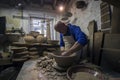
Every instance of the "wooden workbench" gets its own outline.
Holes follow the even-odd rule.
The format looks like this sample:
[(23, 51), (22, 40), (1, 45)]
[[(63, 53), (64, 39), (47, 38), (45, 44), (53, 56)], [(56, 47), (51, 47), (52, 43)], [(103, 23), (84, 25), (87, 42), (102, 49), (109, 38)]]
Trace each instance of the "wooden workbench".
[(22, 66), (21, 70), (18, 75), (16, 79), (17, 80), (39, 80), (38, 77), (39, 72), (38, 71), (36, 65), (37, 60), (29, 60), (31, 61), (27, 61), (23, 64), (23, 68)]
[[(49, 79), (45, 78), (45, 79), (39, 79), (40, 75), (43, 75), (42, 72), (40, 72), (39, 68), (36, 65), (38, 61), (38, 60), (30, 60), (25, 62), (23, 66), (21, 69), (17, 77), (16, 80), (49, 80)], [(120, 80), (120, 78), (111, 78), (111, 77), (109, 77), (109, 80)], [(62, 79), (62, 80), (68, 80), (68, 79)], [(56, 80), (61, 80), (61, 79), (56, 79)], [(50, 80), (51, 80), (51, 79)]]
[[(16, 80), (68, 80), (66, 76), (66, 72), (62, 72), (62, 73), (58, 71), (55, 70), (52, 66), (54, 62), (53, 63), (54, 60), (47, 57), (42, 57), (37, 60), (29, 61), (25, 62)], [(47, 62), (49, 63), (45, 64), (47, 60)]]

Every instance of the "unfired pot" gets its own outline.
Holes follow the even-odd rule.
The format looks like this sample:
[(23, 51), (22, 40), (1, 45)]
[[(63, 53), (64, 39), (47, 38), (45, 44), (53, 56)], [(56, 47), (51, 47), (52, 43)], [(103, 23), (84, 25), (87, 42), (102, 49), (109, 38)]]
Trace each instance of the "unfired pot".
[[(91, 65), (89, 66), (89, 65), (76, 65), (68, 68), (68, 70), (67, 70), (67, 77), (69, 80), (81, 80), (81, 79), (80, 79), (81, 77), (78, 79), (77, 78), (74, 79), (73, 76), (75, 77), (75, 74), (77, 74), (77, 73), (85, 73), (88, 74), (87, 78), (90, 74), (92, 77), (95, 77), (95, 80), (110, 80), (108, 79), (108, 76), (105, 75), (104, 72), (100, 69), (97, 66), (95, 67), (94, 65), (93, 66)], [(90, 78), (90, 79), (84, 79), (82, 78), (82, 80), (94, 80), (94, 79), (92, 79)], [(81, 75), (79, 74), (78, 76), (79, 77), (79, 75), (81, 76), (82, 74)], [(87, 75), (82, 76), (83, 77)], [(93, 67), (94, 66), (94, 67)], [(85, 77), (86, 78), (86, 77)]]
[(27, 35), (24, 37), (25, 42), (27, 43), (31, 43), (35, 42), (35, 38), (33, 36)]
[(59, 55), (63, 52), (57, 51), (59, 52), (55, 52), (51, 53), (51, 54), (55, 60), (58, 66), (63, 67), (68, 67), (74, 64), (72, 63), (75, 63), (76, 55), (67, 56), (63, 56)]
[(36, 41), (39, 43), (41, 43), (45, 42), (44, 34), (40, 34), (36, 37)]
[(31, 30), (30, 35), (36, 38), (39, 34), (39, 32), (33, 31), (32, 32)]

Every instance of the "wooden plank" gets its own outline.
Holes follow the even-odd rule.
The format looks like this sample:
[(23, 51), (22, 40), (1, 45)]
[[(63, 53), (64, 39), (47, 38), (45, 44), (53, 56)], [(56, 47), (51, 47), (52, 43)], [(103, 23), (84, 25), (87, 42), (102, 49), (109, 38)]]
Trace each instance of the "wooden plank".
[(104, 44), (103, 48), (107, 48), (120, 49), (120, 43), (119, 45), (120, 41), (120, 34), (105, 34), (104, 43)]
[(101, 49), (103, 41), (103, 32), (96, 32), (94, 35), (94, 62), (96, 65), (100, 65), (101, 55)]
[[(101, 66), (110, 65), (107, 67), (109, 67), (115, 70), (120, 72), (120, 43), (119, 45), (120, 41), (120, 34), (105, 34), (103, 47), (102, 50), (102, 58), (103, 56)], [(107, 62), (107, 64), (102, 64), (105, 62)], [(111, 65), (113, 66), (110, 66)]]
[(97, 29), (96, 23), (93, 19), (93, 21), (89, 22), (88, 28), (89, 32), (89, 52), (90, 56), (89, 54), (90, 60), (92, 63), (93, 61), (93, 45), (94, 39), (93, 41), (94, 37), (94, 33)]
[(95, 21), (93, 20), (94, 21), (90, 21), (88, 27), (87, 27), (89, 31), (89, 35), (93, 35), (95, 31), (96, 33), (97, 29), (97, 26)]
[(119, 33), (120, 35), (120, 26), (119, 28), (120, 24), (120, 8), (113, 7), (112, 22), (111, 21), (112, 28), (111, 33), (114, 34), (118, 34)]
[(25, 62), (19, 74), (18, 75), (16, 80), (38, 80), (38, 76), (39, 72), (36, 68), (36, 61), (38, 60), (35, 60), (31, 61), (33, 60)]
[[(102, 55), (104, 58), (103, 62), (104, 61), (108, 62), (107, 63), (106, 65), (108, 65), (108, 66), (116, 71), (120, 72), (120, 49), (111, 49), (110, 51), (110, 47), (109, 49), (103, 49), (102, 51)], [(112, 66), (111, 67), (111, 65), (112, 65)]]
[(105, 51), (109, 51), (120, 52), (120, 49), (116, 49), (110, 48), (101, 48), (101, 50)]

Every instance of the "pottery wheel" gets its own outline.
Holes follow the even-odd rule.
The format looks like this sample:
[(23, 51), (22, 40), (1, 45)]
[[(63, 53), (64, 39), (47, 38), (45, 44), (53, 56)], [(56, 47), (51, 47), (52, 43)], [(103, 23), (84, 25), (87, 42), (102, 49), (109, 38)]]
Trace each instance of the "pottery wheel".
[(69, 68), (65, 68), (58, 66), (58, 65), (55, 61), (52, 66), (52, 67), (58, 71), (63, 72), (64, 72)]

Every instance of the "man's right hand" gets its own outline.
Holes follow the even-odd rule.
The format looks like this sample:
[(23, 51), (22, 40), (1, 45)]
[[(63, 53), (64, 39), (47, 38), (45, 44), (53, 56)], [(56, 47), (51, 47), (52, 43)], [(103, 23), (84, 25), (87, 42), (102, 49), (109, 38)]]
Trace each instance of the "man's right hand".
[(67, 52), (62, 52), (61, 55), (63, 56), (67, 56)]
[(61, 51), (64, 51), (66, 49), (64, 47), (60, 47)]

